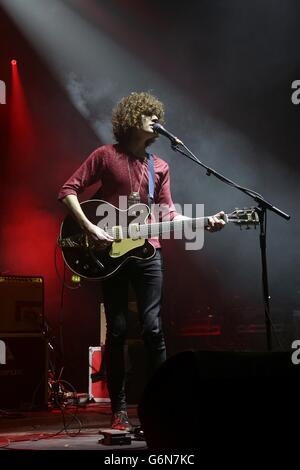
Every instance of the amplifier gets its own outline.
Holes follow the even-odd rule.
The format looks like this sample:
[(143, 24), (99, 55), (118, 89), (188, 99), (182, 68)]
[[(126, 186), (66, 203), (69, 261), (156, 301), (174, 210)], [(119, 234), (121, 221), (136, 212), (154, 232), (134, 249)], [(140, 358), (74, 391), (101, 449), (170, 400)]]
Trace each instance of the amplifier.
[(48, 343), (43, 335), (35, 333), (19, 333), (15, 334), (9, 333), (0, 334), (1, 355), (0, 360), (0, 409), (14, 409), (31, 410), (47, 408), (48, 396)]
[(89, 349), (89, 387), (89, 400), (92, 400), (96, 402), (110, 403), (110, 400), (107, 388), (105, 377), (105, 373), (103, 361), (104, 346), (94, 347), (90, 346)]
[(0, 276), (0, 332), (9, 332), (13, 333), (22, 332), (42, 332), (44, 323), (44, 282), (42, 277), (16, 276)]

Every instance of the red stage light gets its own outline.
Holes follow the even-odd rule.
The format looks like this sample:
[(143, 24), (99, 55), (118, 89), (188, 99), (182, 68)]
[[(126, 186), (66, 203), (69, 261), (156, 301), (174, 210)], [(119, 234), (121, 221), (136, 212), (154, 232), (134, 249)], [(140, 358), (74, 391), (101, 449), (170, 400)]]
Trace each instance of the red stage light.
[(13, 59), (11, 61), (12, 66), (13, 65), (17, 65), (17, 60)]

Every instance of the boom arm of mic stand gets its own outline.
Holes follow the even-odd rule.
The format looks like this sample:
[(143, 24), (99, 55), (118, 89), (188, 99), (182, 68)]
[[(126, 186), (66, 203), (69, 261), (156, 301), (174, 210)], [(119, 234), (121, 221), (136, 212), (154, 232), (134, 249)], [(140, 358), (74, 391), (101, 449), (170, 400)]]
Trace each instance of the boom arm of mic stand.
[(214, 175), (218, 179), (227, 184), (239, 190), (247, 195), (256, 201), (260, 206), (270, 210), (287, 220), (290, 220), (290, 215), (282, 211), (267, 201), (258, 193), (250, 189), (241, 186), (235, 182), (229, 179), (220, 173), (201, 162), (191, 151), (184, 143), (181, 144), (189, 153), (184, 152), (183, 150), (179, 148), (179, 145), (174, 144), (170, 145), (173, 150), (180, 153), (204, 168), (206, 171), (207, 176)]

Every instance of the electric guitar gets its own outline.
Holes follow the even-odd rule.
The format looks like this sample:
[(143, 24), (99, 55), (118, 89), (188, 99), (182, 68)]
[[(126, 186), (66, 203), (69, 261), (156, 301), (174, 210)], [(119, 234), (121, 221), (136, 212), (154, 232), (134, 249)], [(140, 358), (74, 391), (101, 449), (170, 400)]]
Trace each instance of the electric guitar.
[[(107, 202), (93, 199), (81, 203), (81, 208), (90, 221), (104, 230), (113, 237), (114, 241), (105, 247), (101, 243), (92, 239), (81, 229), (79, 225), (71, 215), (67, 216), (62, 223), (58, 243), (61, 248), (64, 261), (70, 270), (81, 277), (93, 280), (100, 280), (108, 278), (117, 272), (125, 262), (131, 259), (147, 260), (154, 256), (156, 249), (147, 239), (182, 230), (187, 223), (193, 229), (207, 226), (209, 217), (204, 217), (154, 223), (147, 223), (150, 213), (149, 207), (145, 204), (135, 204), (124, 210), (119, 209)], [(259, 224), (259, 217), (255, 208), (237, 209), (231, 213), (223, 215), (225, 222), (232, 222), (242, 227), (250, 228)]]

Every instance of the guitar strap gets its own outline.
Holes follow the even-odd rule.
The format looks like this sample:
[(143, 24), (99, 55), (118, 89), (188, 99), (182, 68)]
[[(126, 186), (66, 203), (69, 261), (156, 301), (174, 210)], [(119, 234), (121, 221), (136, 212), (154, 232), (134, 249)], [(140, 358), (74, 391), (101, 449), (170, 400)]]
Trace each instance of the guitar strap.
[(155, 180), (154, 161), (153, 155), (151, 154), (149, 154), (148, 159), (148, 179), (149, 183), (148, 194), (148, 204), (150, 208), (151, 206), (151, 205), (154, 201), (154, 196)]

